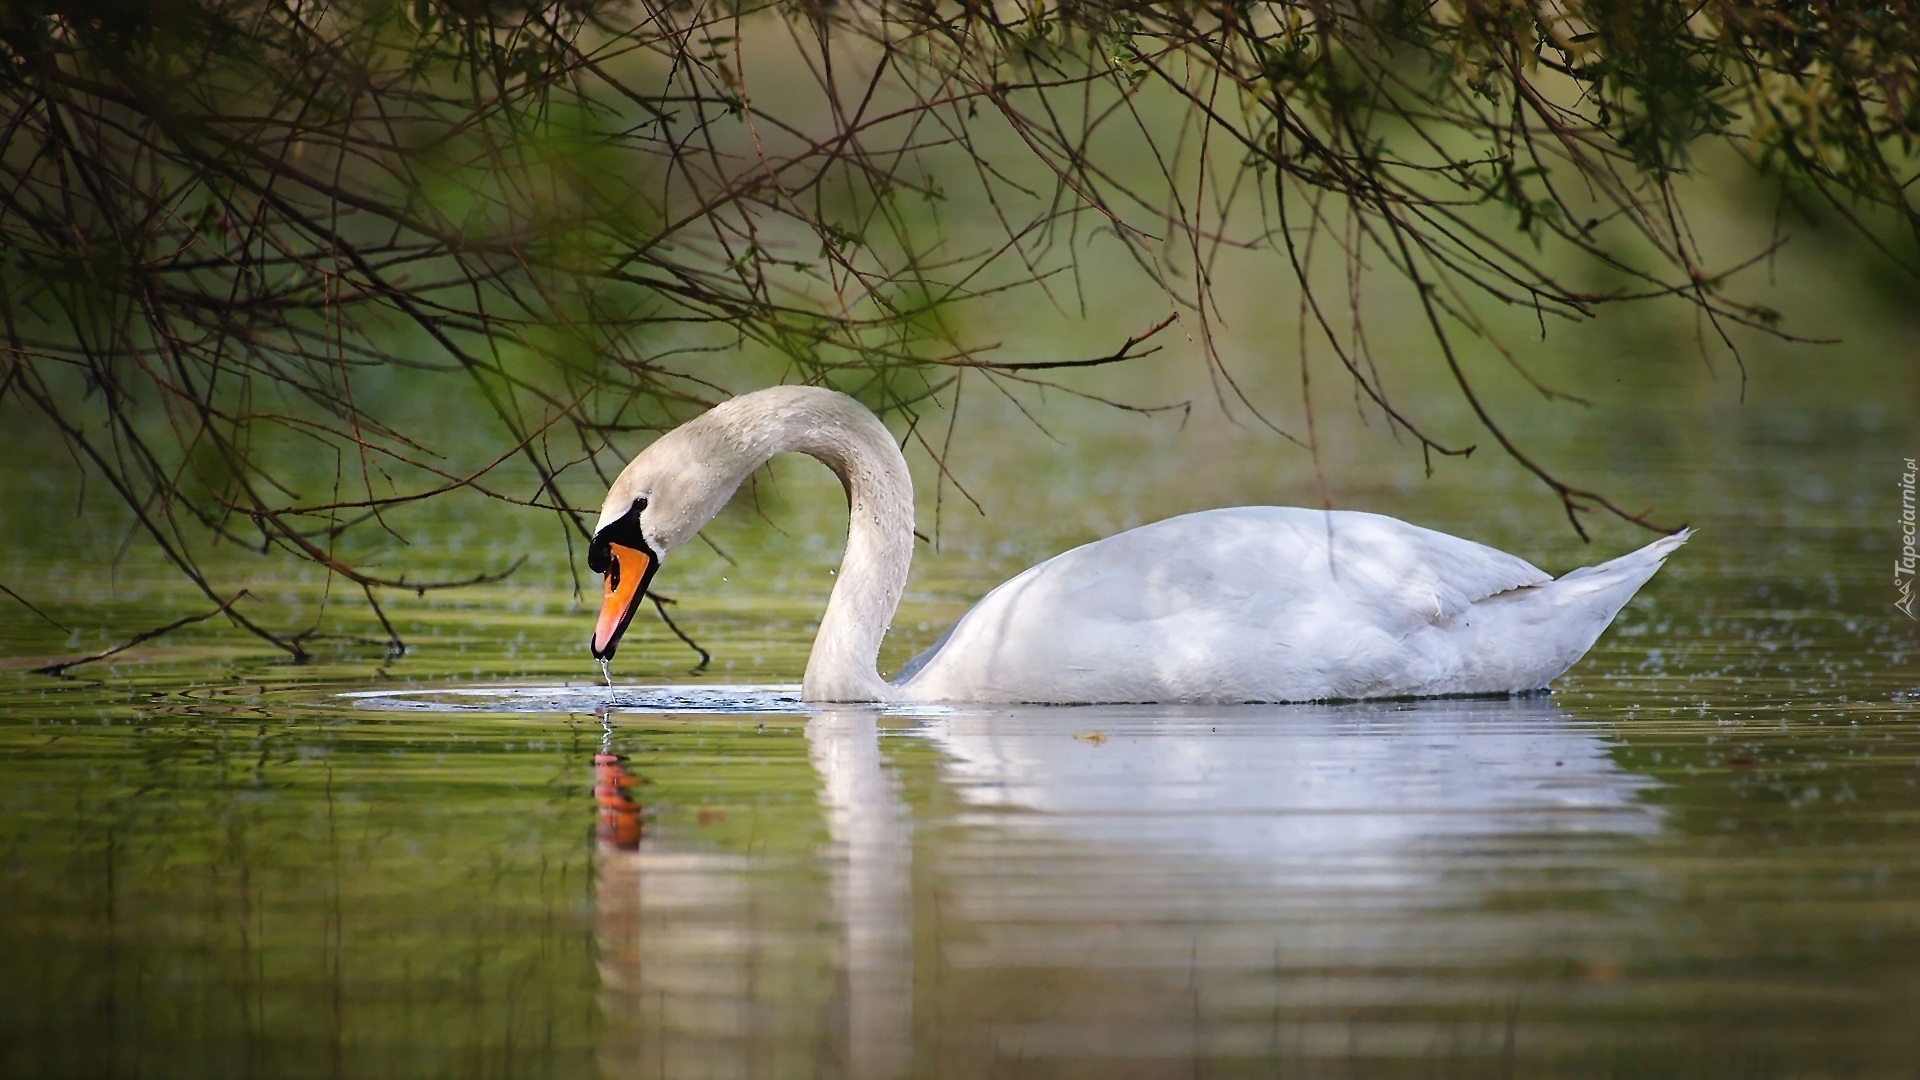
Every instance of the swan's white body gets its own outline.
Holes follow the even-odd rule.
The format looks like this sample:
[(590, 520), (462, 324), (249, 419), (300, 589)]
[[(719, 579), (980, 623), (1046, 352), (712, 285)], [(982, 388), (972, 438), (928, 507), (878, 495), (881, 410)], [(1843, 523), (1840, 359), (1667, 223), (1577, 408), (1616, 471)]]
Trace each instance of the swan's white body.
[(959, 620), (943, 642), (908, 666), (901, 689), (910, 700), (1204, 702), (1289, 701), (1512, 692), (1542, 688), (1576, 662), (1680, 539), (1669, 538), (1624, 558), (1555, 580), (1527, 562), (1483, 545), (1373, 514), (1274, 507), (1241, 507), (1184, 515), (1087, 544), (1036, 566), (996, 589)]
[(1376, 514), (1247, 506), (1183, 515), (1085, 545), (1038, 564), (992, 591), (889, 684), (875, 671), (879, 646), (903, 591), (913, 543), (912, 493), (904, 459), (883, 424), (854, 400), (821, 388), (779, 387), (733, 399), (660, 438), (625, 469), (610, 492), (598, 527), (603, 531), (645, 500), (638, 519), (646, 541), (662, 560), (716, 514), (747, 476), (778, 452), (792, 449), (820, 458), (842, 478), (851, 505), (848, 545), (803, 681), (803, 697), (814, 701), (1035, 702), (1249, 702), (1524, 692), (1544, 688), (1585, 653), (1621, 608), (1689, 534), (1669, 536), (1623, 557), (1555, 579), (1514, 555)]

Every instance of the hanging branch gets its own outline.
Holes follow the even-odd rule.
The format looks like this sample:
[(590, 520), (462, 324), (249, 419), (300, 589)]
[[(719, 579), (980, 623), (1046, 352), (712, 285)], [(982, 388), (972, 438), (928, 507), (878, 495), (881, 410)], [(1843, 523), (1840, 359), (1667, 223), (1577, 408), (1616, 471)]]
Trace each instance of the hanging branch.
[(237, 601), (250, 594), (243, 589), (216, 608), (203, 613), (186, 617), (156, 628), (141, 632), (118, 645), (94, 654), (30, 669), (33, 673), (61, 676), (71, 668), (107, 659), (145, 642), (182, 628), (228, 612)]
[[(222, 544), (313, 565), (352, 585), (394, 650), (402, 643), (382, 598), (424, 580), (374, 562), (408, 539), (415, 509), (462, 494), (557, 515), (572, 542), (609, 477), (643, 439), (728, 396), (760, 359), (783, 358), (789, 378), (854, 390), (901, 422), (949, 482), (952, 447), (918, 430), (926, 408), (958, 408), (961, 372), (981, 375), (1038, 424), (1032, 398), (1053, 387), (1117, 406), (1092, 381), (1180, 320), (1223, 408), (1322, 453), (1272, 422), (1243, 365), (1289, 362), (1222, 345), (1220, 280), (1251, 271), (1302, 317), (1299, 363), (1330, 350), (1359, 410), (1416, 446), (1423, 466), (1473, 450), (1388, 389), (1422, 376), (1460, 396), (1480, 429), (1559, 500), (1577, 532), (1588, 508), (1652, 527), (1654, 518), (1565, 477), (1469, 379), (1473, 338), (1547, 408), (1562, 402), (1482, 309), (1519, 308), (1538, 330), (1651, 308), (1692, 309), (1705, 359), (1761, 334), (1795, 341), (1777, 313), (1740, 295), (1741, 271), (1769, 257), (1780, 238), (1717, 263), (1692, 232), (1680, 179), (1706, 144), (1729, 145), (1794, 201), (1838, 214), (1902, 272), (1920, 276), (1920, 211), (1913, 202), (1920, 113), (1920, 11), (1909, 5), (1670, 5), (1647, 0), (1450, 0), (1428, 5), (1339, 5), (1307, 0), (990, 4), (535, 0), (506, 3), (200, 0), (101, 9), (79, 0), (0, 4), (0, 404), (11, 422), (60, 438), (85, 476), (103, 478), (146, 544), (212, 602), (233, 592)], [(1169, 315), (1108, 354), (1073, 360), (1008, 359), (985, 338), (981, 302), (1016, 293), (1069, 320), (1120, 276), (1138, 276), (1163, 296)], [(1430, 346), (1382, 358), (1367, 343), (1364, 280), (1414, 289)], [(319, 623), (225, 603), (215, 612), (297, 660)]]
[(71, 634), (72, 630), (54, 619), (29, 601), (3, 583), (0, 583), (0, 591), (20, 604), (44, 621), (64, 633)]

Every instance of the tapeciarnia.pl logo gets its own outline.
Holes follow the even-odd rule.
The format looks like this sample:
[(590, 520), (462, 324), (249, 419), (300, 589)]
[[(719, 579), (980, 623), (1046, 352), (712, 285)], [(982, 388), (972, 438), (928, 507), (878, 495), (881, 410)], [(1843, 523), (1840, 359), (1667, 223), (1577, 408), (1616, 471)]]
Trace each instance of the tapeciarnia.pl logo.
[(1920, 471), (1915, 458), (1906, 458), (1900, 480), (1901, 504), (1900, 526), (1901, 532), (1900, 554), (1895, 565), (1896, 608), (1911, 618), (1920, 619), (1920, 614), (1916, 614), (1916, 601), (1920, 599), (1915, 590), (1916, 563), (1920, 558), (1916, 551), (1916, 478)]

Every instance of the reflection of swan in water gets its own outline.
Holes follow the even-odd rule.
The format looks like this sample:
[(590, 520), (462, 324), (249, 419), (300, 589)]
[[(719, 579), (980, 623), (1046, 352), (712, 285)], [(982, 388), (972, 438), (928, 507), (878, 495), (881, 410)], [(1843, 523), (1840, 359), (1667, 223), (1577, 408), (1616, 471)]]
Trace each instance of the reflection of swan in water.
[(861, 1080), (904, 1075), (911, 1058), (913, 973), (912, 968), (912, 821), (893, 777), (886, 772), (880, 754), (875, 713), (870, 710), (841, 708), (816, 713), (807, 728), (811, 759), (822, 781), (822, 798), (834, 847), (832, 854), (833, 909), (841, 931), (847, 1002), (848, 1049), (846, 1075)]
[(945, 777), (973, 808), (1032, 811), (974, 819), (1133, 851), (1225, 860), (1273, 881), (1323, 877), (1338, 870), (1325, 860), (1361, 856), (1377, 879), (1403, 851), (1424, 867), (1433, 842), (1491, 836), (1580, 833), (1647, 834), (1659, 829), (1654, 810), (1635, 797), (1651, 781), (1617, 766), (1603, 742), (1574, 724), (1544, 697), (1256, 707), (1186, 711), (1136, 708), (976, 711), (929, 718), (918, 730), (946, 753)]
[(601, 748), (594, 758), (594, 796), (599, 809), (596, 834), (602, 845), (615, 850), (632, 851), (639, 847), (643, 831), (644, 807), (633, 799), (633, 790), (641, 781), (632, 774), (621, 756), (612, 751), (613, 728), (610, 721), (603, 718), (603, 734)]
[[(608, 1076), (715, 1077), (830, 1075), (875, 1080), (905, 1075), (911, 1061), (913, 1011), (912, 824), (894, 779), (882, 764), (874, 710), (830, 709), (815, 713), (806, 726), (808, 761), (816, 773), (829, 844), (824, 851), (773, 851), (758, 858), (668, 843), (650, 834), (628, 849), (606, 824), (609, 751), (594, 759), (603, 822), (596, 894), (600, 966), (611, 1033), (604, 1060)], [(819, 869), (825, 869), (826, 895), (821, 895)]]
[(1603, 897), (1623, 883), (1610, 849), (1660, 830), (1658, 812), (1636, 798), (1652, 781), (1617, 766), (1602, 739), (1543, 698), (1186, 710), (1096, 709), (978, 711), (928, 717), (917, 731), (943, 750), (942, 777), (968, 808), (957, 816), (965, 842), (920, 852), (917, 878), (941, 896), (942, 985), (964, 985), (916, 1008), (939, 1011), (948, 1030), (974, 1031), (989, 1061), (1151, 1063), (1142, 1075), (1198, 1075), (1207, 1059), (1261, 1060), (1284, 1074), (1316, 1075), (1435, 1051), (1489, 1058), (1514, 1050), (1516, 1003), (1528, 990), (1525, 972), (1564, 971), (1625, 933), (1605, 908), (1502, 903), (1502, 894), (1536, 895), (1543, 879), (1572, 894)]
[[(867, 709), (824, 710), (807, 724), (807, 750), (830, 843), (824, 851), (702, 852), (648, 835), (637, 853), (602, 851), (598, 927), (610, 1028), (608, 1075), (698, 1076), (827, 1075), (889, 1078), (936, 1059), (949, 1075), (994, 1075), (1006, 1061), (1124, 1058), (1165, 1063), (1219, 1056), (1319, 1059), (1416, 1052), (1444, 1030), (1469, 1053), (1500, 1052), (1500, 1020), (1461, 1026), (1463, 1008), (1511, 1017), (1505, 970), (1530, 970), (1596, 932), (1598, 912), (1558, 916), (1488, 905), (1488, 895), (1513, 885), (1516, 865), (1499, 852), (1525, 850), (1524, 873), (1565, 874), (1569, 887), (1606, 888), (1616, 874), (1597, 850), (1660, 829), (1658, 815), (1636, 797), (1652, 782), (1613, 763), (1606, 742), (1543, 698), (1184, 710), (1121, 708), (954, 710), (895, 716), (940, 750), (939, 775), (960, 801), (958, 814), (922, 822), (918, 841)], [(915, 953), (934, 962), (916, 976)]]

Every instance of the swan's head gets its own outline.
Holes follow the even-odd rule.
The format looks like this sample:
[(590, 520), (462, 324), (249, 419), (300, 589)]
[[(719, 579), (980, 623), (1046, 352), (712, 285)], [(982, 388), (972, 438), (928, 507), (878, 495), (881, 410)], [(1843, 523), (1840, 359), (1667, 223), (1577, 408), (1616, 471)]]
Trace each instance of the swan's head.
[(754, 449), (729, 436), (728, 405), (723, 405), (662, 436), (630, 462), (611, 486), (588, 550), (588, 567), (603, 578), (603, 603), (590, 644), (597, 659), (610, 659), (634, 614), (644, 600), (648, 584), (662, 561), (724, 507), (747, 473), (761, 462), (752, 459)]

